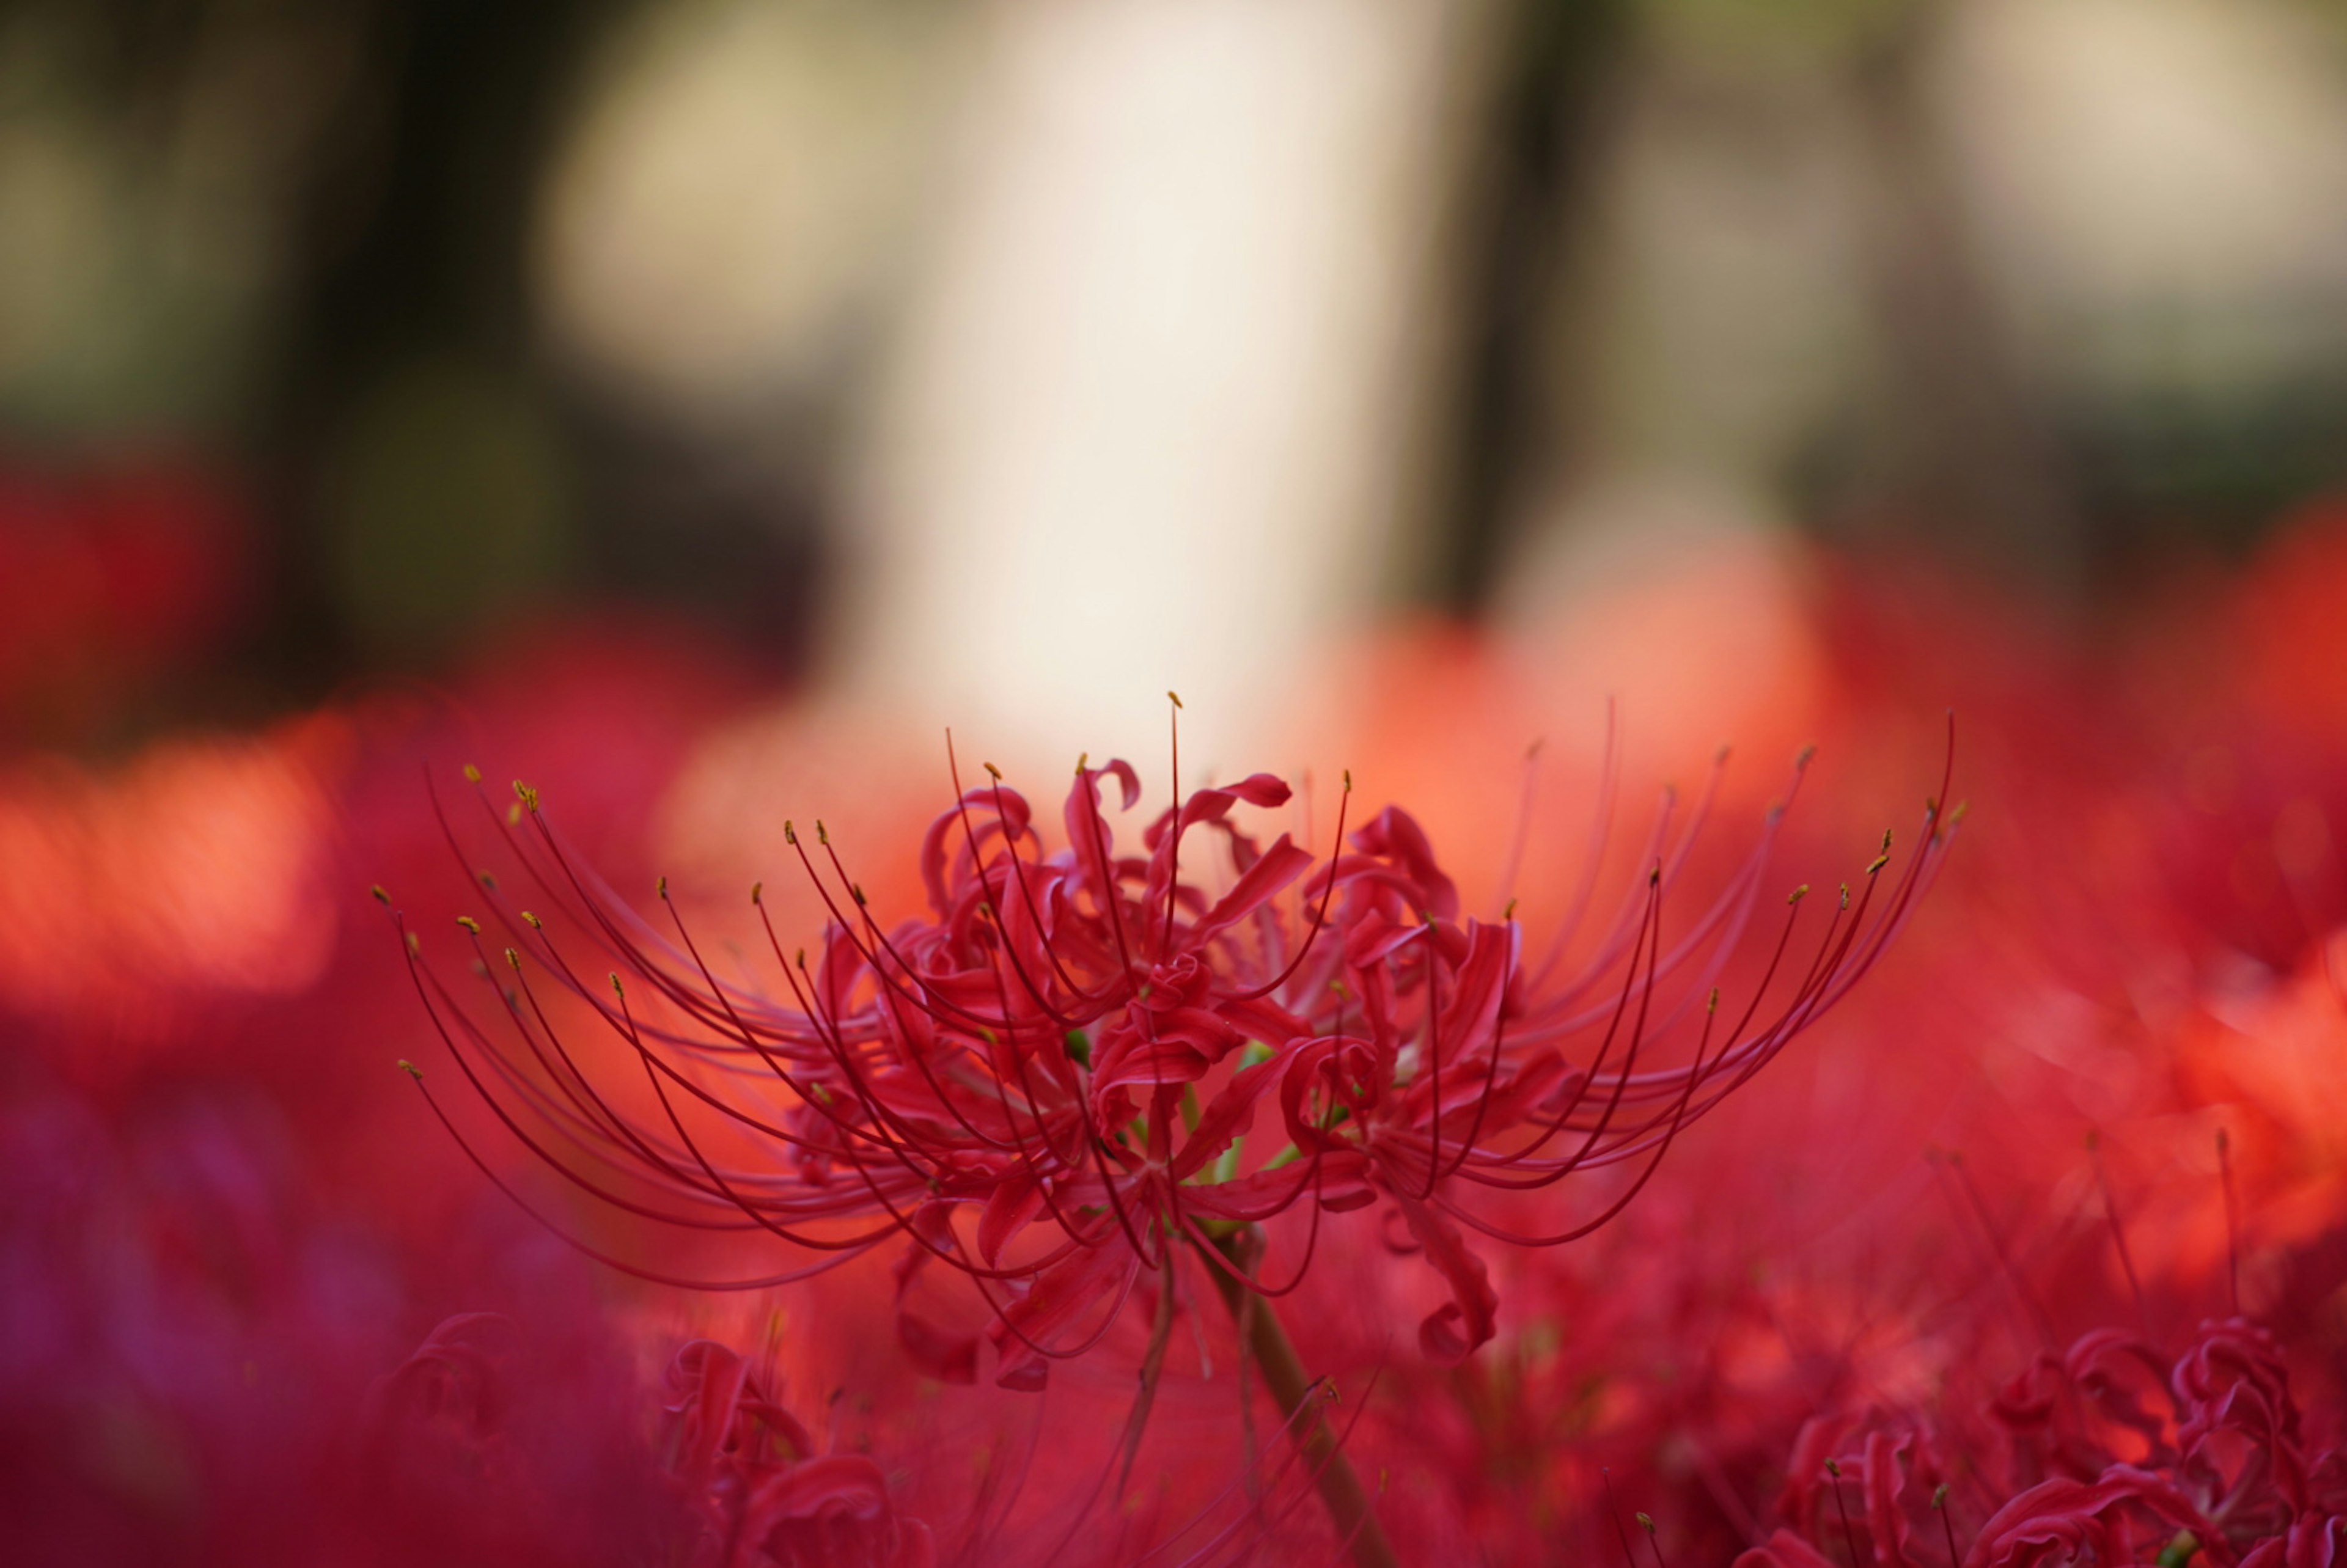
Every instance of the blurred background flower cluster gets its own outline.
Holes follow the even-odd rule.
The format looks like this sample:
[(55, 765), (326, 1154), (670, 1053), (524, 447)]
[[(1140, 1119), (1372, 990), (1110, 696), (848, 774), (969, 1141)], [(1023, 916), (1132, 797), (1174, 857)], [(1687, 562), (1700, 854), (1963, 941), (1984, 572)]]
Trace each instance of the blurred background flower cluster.
[[(2328, 0), (16, 0), (0, 20), (0, 1517), (34, 1562), (687, 1561), (781, 1492), (674, 1436), (764, 1400), (656, 1391), (677, 1343), (717, 1337), (830, 1449), (884, 1467), (832, 1482), (771, 1562), (1010, 1561), (1080, 1510), (1032, 1479), (1129, 1385), (1130, 1361), (1040, 1415), (922, 1380), (854, 1303), (887, 1299), (886, 1269), (727, 1303), (621, 1285), (540, 1236), (466, 1164), (390, 1066), (436, 1049), (368, 884), (453, 914), (461, 891), (423, 787), (467, 762), (541, 785), (618, 886), (733, 898), (755, 877), (810, 939), (820, 907), (783, 886), (784, 817), (823, 817), (902, 897), (920, 825), (948, 798), (942, 726), (1050, 797), (1077, 752), (1157, 759), (1172, 686), (1197, 776), (1352, 772), (1372, 802), (1408, 802), (1474, 897), (1503, 879), (1528, 745), (1542, 742), (1533, 869), (1569, 882), (1616, 703), (1627, 801), (1739, 748), (1720, 810), (1755, 822), (1803, 743), (1825, 745), (1784, 855), (1828, 886), (1931, 785), (1952, 704), (1970, 835), (1903, 946), (1831, 1025), (1687, 1142), (1621, 1225), (1578, 1247), (1503, 1262), (1501, 1337), (1463, 1369), (1419, 1365), (1375, 1241), (1318, 1284), (1307, 1354), (1363, 1406), (1349, 1436), (1411, 1561), (1578, 1562), (1612, 1549), (1603, 1469), (1677, 1563), (1720, 1561), (1817, 1513), (1790, 1467), (1803, 1421), (1932, 1408), (2114, 1321), (2182, 1352), (2192, 1321), (2240, 1308), (2274, 1330), (2316, 1427), (2347, 1378), (2347, 21)], [(1211, 1376), (1160, 1402), (1160, 1502), (1098, 1539), (1119, 1562), (1229, 1486)], [(1867, 1526), (1805, 1548), (1855, 1563)]]

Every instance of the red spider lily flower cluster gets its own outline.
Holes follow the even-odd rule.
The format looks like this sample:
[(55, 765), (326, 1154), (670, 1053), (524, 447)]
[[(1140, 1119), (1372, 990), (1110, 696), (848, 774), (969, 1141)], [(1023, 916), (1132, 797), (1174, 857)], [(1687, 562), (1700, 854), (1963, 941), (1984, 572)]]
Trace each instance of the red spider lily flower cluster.
[[(1051, 1365), (1100, 1344), (1143, 1283), (1158, 1301), (1151, 1365), (1163, 1353), (1186, 1251), (1225, 1287), (1276, 1298), (1304, 1279), (1326, 1216), (1385, 1202), (1450, 1288), (1419, 1332), (1429, 1358), (1455, 1362), (1492, 1336), (1498, 1297), (1466, 1234), (1535, 1247), (1583, 1237), (1621, 1212), (1680, 1132), (1749, 1079), (1841, 997), (1891, 942), (1942, 859), (1950, 824), (1933, 797), (1915, 851), (1889, 879), (1890, 834), (1854, 892), (1846, 884), (1809, 945), (1793, 948), (1806, 889), (1797, 890), (1750, 995), (1724, 1008), (1717, 984), (1762, 904), (1768, 852), (1785, 803), (1771, 811), (1750, 855), (1704, 909), (1676, 922), (1665, 911), (1711, 796), (1679, 822), (1666, 799), (1616, 913), (1582, 930), (1594, 887), (1584, 883), (1563, 926), (1529, 959), (1512, 908), (1471, 916), (1415, 820), (1389, 806), (1319, 858), (1284, 833), (1266, 845), (1234, 814), (1287, 804), (1290, 786), (1269, 774), (1184, 794), (1122, 852), (1102, 804), (1111, 780), (1129, 812), (1141, 795), (1133, 767), (1077, 765), (1057, 850), (1047, 847), (1029, 802), (995, 772), (937, 816), (917, 851), (929, 911), (891, 923), (869, 906), (825, 831), (786, 835), (833, 916), (815, 956), (785, 950), (753, 890), (782, 986), (720, 976), (662, 882), (665, 931), (639, 917), (567, 847), (530, 788), (492, 822), (530, 894), (480, 874), (501, 955), (469, 917), (461, 922), (503, 1005), (469, 1009), (408, 939), (415, 981), (457, 1067), (514, 1136), (577, 1188), (630, 1214), (682, 1227), (765, 1234), (797, 1254), (784, 1268), (741, 1279), (692, 1279), (599, 1249), (616, 1267), (679, 1285), (753, 1288), (804, 1276), (904, 1237), (900, 1283), (931, 1262), (959, 1271), (986, 1296), (1001, 1385), (1038, 1389)], [(1502, 1225), (1496, 1210), (1579, 1173), (1626, 1172), (1609, 1203), (1544, 1234)], [(636, 1115), (556, 1022), (578, 1003), (651, 1101)], [(973, 1378), (979, 1346), (906, 1312), (905, 1342), (938, 1376)], [(1298, 1208), (1308, 1215), (1298, 1257), (1268, 1270), (1253, 1226)], [(1285, 1136), (1246, 1143), (1267, 1101)]]
[[(2209, 1568), (2311, 1568), (2334, 1563), (2347, 1542), (2347, 1454), (2308, 1441), (2277, 1343), (2261, 1326), (2239, 1317), (2203, 1323), (2184, 1353), (2171, 1358), (2135, 1335), (2106, 1327), (2086, 1333), (2062, 1353), (2045, 1350), (1966, 1419), (1838, 1415), (1810, 1420), (1797, 1441), (1783, 1509), (1790, 1525), (1737, 1560), (1740, 1568), (1826, 1568), (1841, 1551), (1849, 1563), (1911, 1563), (1943, 1558), (1964, 1568), (2028, 1568), (2037, 1564), (2207, 1563)], [(1958, 1512), (1981, 1522), (1960, 1553)]]

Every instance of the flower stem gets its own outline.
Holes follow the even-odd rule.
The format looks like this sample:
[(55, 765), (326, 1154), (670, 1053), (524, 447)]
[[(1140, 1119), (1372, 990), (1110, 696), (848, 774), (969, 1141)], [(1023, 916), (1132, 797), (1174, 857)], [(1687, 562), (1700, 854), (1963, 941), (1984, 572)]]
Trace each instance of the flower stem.
[[(1355, 1568), (1398, 1568), (1398, 1559), (1377, 1518), (1369, 1497), (1315, 1400), (1316, 1380), (1307, 1376), (1270, 1302), (1247, 1288), (1224, 1270), (1210, 1264), (1206, 1267), (1241, 1330), (1244, 1355), (1252, 1356), (1303, 1457), (1339, 1539), (1347, 1543)], [(1261, 1251), (1259, 1234), (1250, 1225), (1215, 1242), (1216, 1249), (1235, 1266), (1245, 1268)]]

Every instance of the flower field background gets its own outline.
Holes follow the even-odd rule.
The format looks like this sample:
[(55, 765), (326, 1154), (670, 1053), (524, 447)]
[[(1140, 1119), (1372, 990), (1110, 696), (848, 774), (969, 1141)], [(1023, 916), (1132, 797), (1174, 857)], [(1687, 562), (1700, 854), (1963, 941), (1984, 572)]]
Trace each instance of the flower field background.
[(22, 0), (0, 10), (0, 1563), (891, 1568), (1620, 1564), (1624, 1568), (2342, 1568), (2347, 1495), (2347, 8), (2314, 0)]
[[(1452, 1233), (1490, 1289), (1490, 1342), (1430, 1356), (1417, 1327), (1448, 1288), (1393, 1204), (1417, 1179), (1387, 1173), (1326, 1226), (1283, 1318), (1399, 1560), (1726, 1562), (2146, 1562), (2190, 1532), (2209, 1562), (2325, 1562), (2340, 1502), (2342, 956), (2341, 797), (2347, 534), (2310, 515), (2210, 601), (2148, 602), (2102, 653), (2084, 654), (2011, 604), (1818, 552), (1780, 564), (1788, 651), (1748, 711), (1685, 883), (1725, 886), (1805, 743), (1819, 746), (1767, 868), (1771, 886), (1852, 875), (1935, 784), (1952, 706), (1963, 825), (1908, 927), (1850, 996), (1672, 1143), (1635, 1203), (1585, 1239), (1530, 1250)], [(393, 1063), (456, 1086), (370, 882), (397, 888), (426, 952), (462, 967), (461, 911), (486, 907), (434, 822), (431, 782), (456, 799), (461, 763), (534, 779), (622, 911), (657, 915), (656, 866), (731, 858), (697, 809), (686, 846), (658, 836), (678, 802), (733, 791), (739, 872), (666, 883), (714, 948), (756, 930), (746, 881), (763, 872), (772, 917), (813, 940), (821, 909), (774, 859), (765, 817), (822, 811), (875, 908), (917, 899), (920, 835), (951, 788), (941, 750), (769, 699), (716, 656), (649, 633), (552, 628), (434, 693), (359, 696), (234, 740), (161, 746), (105, 776), (25, 765), (8, 782), (7, 1493), (20, 1540), (94, 1561), (1343, 1561), (1288, 1415), (1241, 1371), (1233, 1320), (1194, 1268), (1153, 1342), (1147, 1286), (1041, 1389), (996, 1386), (1019, 1347), (998, 1330), (979, 1377), (938, 1344), (984, 1328), (987, 1303), (944, 1267), (910, 1278), (901, 1242), (804, 1282), (722, 1296), (646, 1284), (589, 1263), (485, 1182)], [(1604, 728), (1605, 704), (1545, 707), (1521, 647), (1424, 625), (1377, 637), (1348, 657), (1405, 673), (1353, 709), (1322, 701), (1299, 720), (1368, 803), (1407, 795), (1465, 907), (1495, 906), (1511, 863), (1534, 940), (1583, 872), (1604, 769), (1583, 733), (1525, 765), (1526, 735)], [(687, 1275), (774, 1268), (769, 1237), (675, 1235), (569, 1190), (470, 1101), (447, 1100), (492, 1174), (588, 1245)], [(1605, 870), (1630, 884), (1659, 779), (1626, 743)], [(1517, 1225), (1557, 1231), (1609, 1204), (1628, 1177), (1597, 1170), (1509, 1204)], [(1651, 588), (1639, 613), (1672, 638), (1655, 662), (1728, 655), (1685, 641), (1668, 601), (1715, 590), (1703, 580)], [(1284, 1272), (1308, 1219), (1266, 1219)], [(1633, 682), (1615, 701), (1625, 735), (1652, 710)], [(1144, 1361), (1154, 1403), (1131, 1424)]]

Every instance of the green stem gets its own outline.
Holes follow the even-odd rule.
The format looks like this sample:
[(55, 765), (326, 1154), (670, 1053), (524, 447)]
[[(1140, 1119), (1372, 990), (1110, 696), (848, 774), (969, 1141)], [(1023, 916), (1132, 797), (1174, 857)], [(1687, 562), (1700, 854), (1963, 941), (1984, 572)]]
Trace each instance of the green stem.
[[(1314, 1395), (1316, 1380), (1308, 1377), (1270, 1303), (1210, 1262), (1204, 1266), (1239, 1326), (1244, 1342), (1242, 1354), (1253, 1358), (1300, 1451), (1339, 1539), (1348, 1542), (1355, 1568), (1398, 1568), (1398, 1560), (1376, 1517), (1371, 1500), (1331, 1430)], [(1216, 1242), (1216, 1249), (1235, 1266), (1246, 1268), (1260, 1252), (1259, 1234), (1250, 1225)]]

